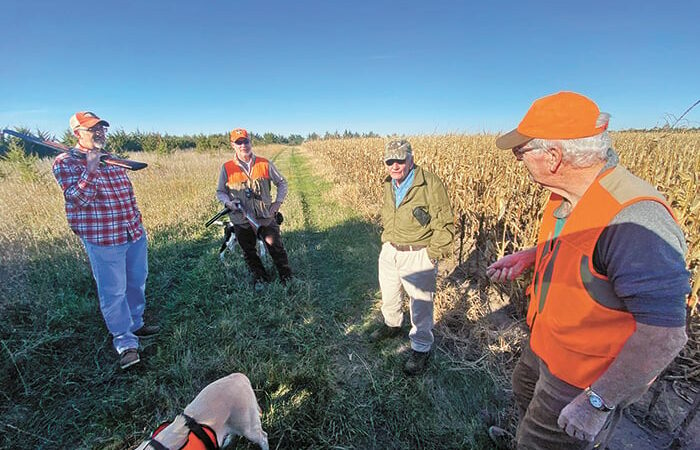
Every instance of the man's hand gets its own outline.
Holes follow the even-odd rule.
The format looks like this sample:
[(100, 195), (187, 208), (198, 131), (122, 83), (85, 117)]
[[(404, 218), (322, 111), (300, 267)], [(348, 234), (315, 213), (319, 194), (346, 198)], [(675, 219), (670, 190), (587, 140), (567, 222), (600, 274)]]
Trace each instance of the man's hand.
[(239, 199), (235, 199), (225, 203), (225, 207), (232, 211), (236, 211), (242, 209), (241, 203)]
[(578, 396), (573, 399), (569, 404), (562, 409), (557, 422), (560, 428), (564, 429), (568, 435), (585, 441), (592, 442), (602, 429), (608, 418), (611, 412), (604, 412), (596, 409), (591, 405), (585, 392), (581, 392)]
[(279, 202), (274, 202), (272, 203), (271, 204), (269, 210), (271, 216), (274, 216), (279, 210), (281, 206), (281, 203)]
[(536, 247), (535, 247), (505, 256), (487, 267), (487, 275), (491, 280), (500, 282), (511, 281), (520, 276), (527, 269), (534, 265), (536, 257)]
[(87, 152), (86, 154), (87, 168), (87, 172), (91, 174), (96, 173), (99, 167), (100, 161), (100, 152), (94, 149)]

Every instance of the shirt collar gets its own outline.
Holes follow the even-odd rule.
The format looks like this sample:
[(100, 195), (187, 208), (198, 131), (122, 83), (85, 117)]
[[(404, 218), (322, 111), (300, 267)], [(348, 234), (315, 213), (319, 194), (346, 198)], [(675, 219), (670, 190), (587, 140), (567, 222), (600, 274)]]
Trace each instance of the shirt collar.
[(248, 162), (242, 161), (244, 160), (239, 159), (237, 155), (235, 156), (238, 163), (238, 164), (243, 166), (247, 168), (248, 167), (252, 166), (255, 161), (256, 157), (254, 153), (251, 157), (251, 160)]
[(392, 179), (391, 178), (392, 186), (396, 189), (400, 189), (405, 187), (406, 183), (412, 180), (415, 174), (416, 165), (413, 165), (409, 172), (404, 179), (400, 186), (397, 184), (396, 180)]

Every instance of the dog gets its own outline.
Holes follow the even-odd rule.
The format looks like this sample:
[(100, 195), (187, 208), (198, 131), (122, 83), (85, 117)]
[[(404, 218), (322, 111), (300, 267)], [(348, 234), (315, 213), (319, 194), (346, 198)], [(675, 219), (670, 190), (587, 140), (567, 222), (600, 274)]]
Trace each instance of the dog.
[[(216, 225), (222, 226), (224, 230), (224, 238), (219, 250), (219, 257), (222, 262), (224, 261), (226, 252), (233, 252), (237, 241), (234, 231), (234, 226), (231, 222), (218, 220), (212, 223)], [(260, 238), (257, 242), (258, 253), (261, 259), (265, 259), (268, 254), (267, 248), (264, 242)]]
[(163, 424), (152, 437), (139, 445), (135, 450), (172, 450), (192, 448), (214, 450), (226, 445), (232, 436), (240, 435), (257, 444), (264, 450), (269, 450), (267, 434), (262, 428), (260, 419), (261, 411), (249, 379), (242, 373), (234, 373), (217, 380), (206, 386), (185, 409), (183, 414), (179, 415), (169, 424)]

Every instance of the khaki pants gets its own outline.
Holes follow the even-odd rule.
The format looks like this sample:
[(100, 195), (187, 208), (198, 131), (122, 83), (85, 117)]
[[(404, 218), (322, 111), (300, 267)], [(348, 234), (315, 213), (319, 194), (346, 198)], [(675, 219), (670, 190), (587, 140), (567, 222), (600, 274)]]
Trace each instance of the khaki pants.
[(402, 286), (410, 299), (409, 307), (412, 326), (409, 335), (412, 349), (421, 352), (429, 351), (434, 340), (432, 332), (433, 324), (433, 301), (436, 289), (436, 268), (431, 262), (426, 249), (414, 251), (399, 251), (388, 243), (384, 243), (379, 256), (378, 266), (379, 282), (382, 295), (382, 312), (386, 326), (394, 327), (401, 326), (403, 321)]
[(512, 376), (513, 390), (520, 417), (516, 435), (517, 449), (564, 449), (568, 450), (589, 449), (605, 449), (615, 427), (621, 418), (622, 410), (642, 393), (635, 394), (632, 398), (622, 402), (609, 416), (606, 424), (592, 443), (569, 436), (557, 423), (561, 410), (583, 391), (563, 381), (551, 374), (546, 365), (531, 349), (529, 341), (524, 344), (521, 356), (515, 368)]

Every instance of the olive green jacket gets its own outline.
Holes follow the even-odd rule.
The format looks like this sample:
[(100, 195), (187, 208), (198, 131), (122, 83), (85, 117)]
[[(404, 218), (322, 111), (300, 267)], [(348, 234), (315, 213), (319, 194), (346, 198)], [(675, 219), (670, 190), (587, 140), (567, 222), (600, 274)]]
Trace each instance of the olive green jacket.
[[(454, 235), (454, 221), (450, 201), (445, 186), (437, 176), (415, 165), (415, 173), (413, 183), (409, 189), (399, 207), (395, 207), (395, 196), (391, 177), (387, 177), (384, 182), (383, 206), (381, 211), (383, 230), (380, 241), (406, 245), (426, 245), (428, 254), (431, 259), (438, 259), (446, 257), (451, 254)], [(430, 215), (430, 221), (423, 227), (413, 214), (414, 208), (423, 208)]]

